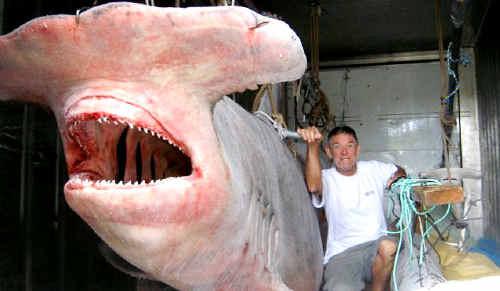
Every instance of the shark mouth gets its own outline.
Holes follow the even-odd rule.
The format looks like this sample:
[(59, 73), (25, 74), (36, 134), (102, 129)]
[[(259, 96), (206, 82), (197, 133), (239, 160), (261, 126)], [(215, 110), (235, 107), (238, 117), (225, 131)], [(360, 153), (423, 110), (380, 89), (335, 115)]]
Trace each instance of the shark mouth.
[[(88, 94), (69, 105), (64, 113), (63, 136), (66, 161), (70, 178), (64, 189), (66, 200), (71, 208), (92, 225), (105, 221), (123, 224), (158, 226), (175, 222), (187, 222), (194, 218), (211, 215), (221, 195), (225, 195), (224, 184), (213, 177), (217, 174), (225, 176), (222, 166), (215, 153), (209, 151), (211, 147), (205, 148), (203, 153), (198, 153), (196, 141), (189, 137), (181, 115), (174, 120), (167, 117), (161, 122), (155, 114), (142, 106), (140, 102), (133, 103), (121, 97), (107, 96), (99, 94)], [(96, 107), (102, 109), (95, 112)]]
[(145, 126), (124, 118), (112, 115), (89, 113), (72, 117), (67, 125), (67, 152), (68, 168), (73, 186), (80, 185), (80, 186), (95, 185), (113, 187), (150, 186), (172, 178), (188, 176), (192, 175), (192, 165), (191, 160), (184, 145), (176, 140), (166, 131), (159, 126)]

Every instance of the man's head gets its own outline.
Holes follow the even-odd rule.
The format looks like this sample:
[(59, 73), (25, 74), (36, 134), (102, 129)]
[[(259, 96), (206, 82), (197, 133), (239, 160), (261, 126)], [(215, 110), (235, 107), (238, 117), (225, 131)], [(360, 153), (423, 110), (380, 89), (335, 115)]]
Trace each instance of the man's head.
[(328, 156), (333, 162), (338, 172), (344, 175), (350, 176), (356, 174), (356, 165), (359, 155), (360, 147), (356, 133), (350, 126), (341, 126), (333, 128), (328, 135), (327, 142), (325, 146), (325, 150)]

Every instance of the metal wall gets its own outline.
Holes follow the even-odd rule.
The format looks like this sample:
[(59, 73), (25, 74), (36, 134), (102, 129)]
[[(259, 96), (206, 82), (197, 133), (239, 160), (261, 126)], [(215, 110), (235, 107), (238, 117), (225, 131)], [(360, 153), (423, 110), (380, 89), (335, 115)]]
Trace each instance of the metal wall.
[(483, 205), (485, 216), (485, 236), (500, 242), (500, 201), (499, 197), (500, 191), (500, 81), (500, 38), (496, 29), (500, 23), (498, 15), (500, 8), (498, 1), (492, 1), (493, 3), (486, 17), (476, 51), (477, 67), (477, 75), (478, 105), (480, 132), (480, 138), (483, 179)]
[[(394, 162), (404, 167), (410, 175), (416, 176), (421, 171), (442, 167), (442, 145), (440, 119), (440, 89), (439, 66), (438, 62), (421, 63), (398, 64), (392, 65), (377, 65), (364, 67), (335, 69), (321, 72), (321, 84), (328, 97), (330, 107), (335, 113), (336, 123), (349, 125), (357, 130), (361, 145), (361, 159), (373, 159)], [(450, 165), (456, 167), (459, 163), (459, 156), (457, 143), (457, 133), (453, 135), (455, 143), (451, 155)]]
[[(463, 50), (472, 60), (469, 64), (459, 66), (460, 93), (457, 102), (460, 108), (458, 119), (460, 131), (462, 166), (465, 169), (481, 172), (480, 142), (479, 135), (478, 109), (477, 104), (476, 71), (474, 53), (472, 49)], [(482, 194), (482, 179), (463, 178), (463, 187), (466, 198), (464, 204), (464, 210), (467, 211), (466, 216), (468, 220), (469, 228), (472, 237), (479, 238), (483, 235), (483, 224), (482, 219), (483, 215)]]

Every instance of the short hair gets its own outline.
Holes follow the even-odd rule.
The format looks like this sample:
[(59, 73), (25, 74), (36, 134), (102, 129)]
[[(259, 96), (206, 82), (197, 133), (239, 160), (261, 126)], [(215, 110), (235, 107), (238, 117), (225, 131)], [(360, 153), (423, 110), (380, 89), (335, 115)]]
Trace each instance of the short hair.
[(348, 126), (344, 125), (342, 126), (338, 126), (334, 128), (329, 132), (328, 137), (328, 142), (331, 138), (331, 137), (335, 136), (339, 134), (348, 134), (352, 136), (355, 139), (356, 143), (359, 143), (355, 130)]

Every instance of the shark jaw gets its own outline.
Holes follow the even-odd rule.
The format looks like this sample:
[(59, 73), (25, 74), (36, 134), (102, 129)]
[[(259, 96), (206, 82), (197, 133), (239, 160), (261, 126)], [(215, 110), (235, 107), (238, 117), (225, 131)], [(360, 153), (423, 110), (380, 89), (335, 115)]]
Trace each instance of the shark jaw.
[(182, 287), (182, 283), (172, 276), (178, 271), (175, 262), (191, 262), (192, 254), (188, 251), (196, 248), (200, 238), (214, 240), (218, 230), (225, 228), (223, 219), (228, 209), (230, 192), (229, 174), (221, 155), (218, 140), (213, 128), (211, 110), (208, 105), (182, 117), (182, 110), (174, 106), (165, 107), (160, 110), (147, 109), (140, 105), (148, 102), (143, 99), (134, 98), (135, 94), (118, 96), (103, 93), (80, 96), (71, 99), (59, 116), (58, 121), (62, 135), (70, 179), (65, 186), (65, 198), (69, 205), (117, 254), (152, 277)]
[(185, 154), (183, 149), (166, 132), (160, 133), (152, 129), (134, 123), (128, 119), (103, 113), (94, 113), (72, 117), (68, 127), (68, 133), (73, 144), (77, 144), (79, 148), (75, 154), (79, 159), (75, 160), (70, 167), (76, 179), (80, 179), (82, 183), (92, 182), (103, 186), (118, 187), (140, 186), (159, 183), (175, 177), (187, 177), (192, 174), (192, 170), (190, 157)]
[[(211, 216), (220, 204), (220, 197), (227, 193), (224, 184), (224, 179), (214, 176), (221, 170), (213, 170), (221, 167), (221, 161), (213, 154), (207, 153), (193, 142), (185, 142), (185, 136), (176, 133), (177, 127), (166, 125), (154, 114), (131, 102), (110, 96), (93, 96), (80, 99), (68, 108), (65, 117), (63, 136), (66, 157), (70, 179), (65, 187), (66, 198), (70, 206), (90, 224), (94, 221), (108, 221), (114, 223), (149, 226), (158, 226), (174, 222), (186, 222), (203, 217)], [(90, 108), (105, 108), (98, 111), (88, 109)]]

